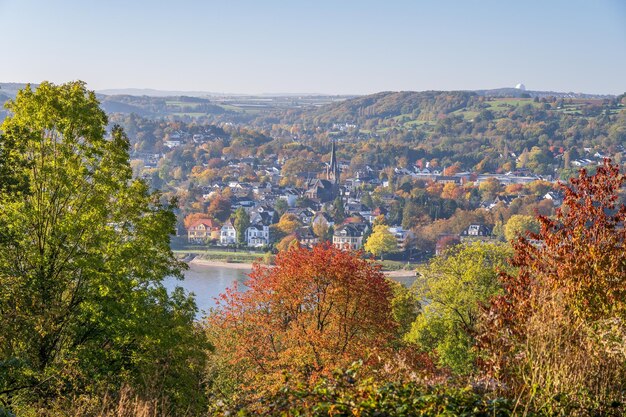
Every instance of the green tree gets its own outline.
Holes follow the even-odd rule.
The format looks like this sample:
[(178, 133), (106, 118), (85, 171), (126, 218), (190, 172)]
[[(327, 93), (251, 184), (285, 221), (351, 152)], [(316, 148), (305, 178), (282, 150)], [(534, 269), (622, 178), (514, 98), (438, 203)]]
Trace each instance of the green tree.
[(369, 192), (365, 191), (362, 196), (361, 199), (361, 203), (367, 206), (368, 208), (373, 209), (374, 209), (374, 203), (371, 196)]
[(423, 214), (423, 211), (417, 204), (410, 200), (408, 200), (405, 205), (403, 209), (402, 220), (402, 227), (406, 229), (410, 229), (418, 225), (420, 218)]
[(167, 276), (180, 276), (184, 265), (176, 261), (169, 247), (169, 237), (175, 227), (175, 218), (170, 205), (162, 202), (158, 194), (150, 193), (147, 183), (133, 178), (128, 159), (129, 141), (120, 127), (114, 127), (109, 138), (105, 138), (107, 119), (93, 92), (88, 92), (81, 81), (57, 86), (44, 81), (35, 92), (28, 86), (7, 106), (10, 113), (1, 127), (0, 148), (6, 167), (0, 173), (0, 265), (0, 402), (11, 401), (15, 404), (43, 404), (105, 387), (114, 390), (127, 383), (142, 396), (159, 391), (174, 406), (189, 407), (201, 400), (190, 393), (198, 389), (204, 355), (198, 347), (204, 343), (194, 325), (195, 303), (179, 290), (169, 296), (161, 281)]
[(387, 226), (382, 224), (374, 227), (373, 231), (367, 240), (364, 246), (365, 250), (376, 256), (380, 256), (382, 261), (384, 253), (388, 253), (397, 250), (397, 244), (396, 239), (394, 236), (389, 230)]
[(239, 207), (235, 212), (234, 226), (236, 230), (237, 235), (237, 239), (240, 244), (246, 244), (246, 231), (250, 224), (250, 218), (248, 214), (243, 207)]
[(400, 283), (390, 280), (393, 291), (393, 297), (391, 301), (392, 313), (394, 320), (398, 325), (397, 331), (399, 339), (403, 339), (401, 338), (410, 331), (412, 324), (418, 316), (421, 310), (421, 305), (414, 291), (411, 289)]
[(336, 224), (340, 224), (344, 221), (346, 217), (345, 208), (341, 197), (336, 197), (332, 205), (332, 209), (330, 213), (335, 223)]
[(508, 245), (476, 242), (469, 244), (456, 246), (447, 251), (445, 257), (435, 257), (421, 272), (422, 278), (416, 283), (418, 299), (429, 300), (424, 305), (422, 311), (413, 324), (405, 340), (416, 343), (425, 352), (434, 352), (439, 359), (439, 364), (460, 374), (471, 373), (475, 359), (474, 340), (479, 313), (479, 304), (487, 302), (492, 296), (500, 291), (498, 272), (506, 268), (511, 251)]
[(535, 217), (527, 215), (514, 215), (509, 218), (504, 228), (504, 235), (507, 241), (511, 241), (515, 239), (519, 236), (524, 236), (526, 232), (538, 233), (540, 228), (539, 222), (537, 221)]
[(289, 207), (287, 201), (283, 199), (278, 199), (275, 204), (274, 209), (277, 214), (278, 218), (284, 214)]

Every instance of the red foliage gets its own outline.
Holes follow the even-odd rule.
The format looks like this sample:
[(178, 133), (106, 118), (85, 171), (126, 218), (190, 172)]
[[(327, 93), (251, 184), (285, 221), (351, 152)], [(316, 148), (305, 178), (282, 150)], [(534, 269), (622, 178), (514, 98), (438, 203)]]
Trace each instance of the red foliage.
[(225, 222), (229, 218), (231, 210), (231, 203), (229, 199), (219, 195), (213, 198), (207, 210), (207, 215), (211, 218), (215, 218), (221, 222)]
[(385, 348), (394, 335), (395, 326), (391, 314), (392, 289), (377, 265), (361, 258), (359, 253), (345, 252), (327, 244), (315, 246), (312, 250), (296, 247), (277, 255), (275, 268), (255, 265), (244, 293), (231, 289), (221, 298), (221, 308), (210, 320), (219, 335), (214, 342), (218, 350), (230, 357), (231, 362), (248, 364), (249, 377), (264, 379), (264, 386), (278, 384), (285, 372), (293, 376), (308, 379), (330, 372), (338, 367), (346, 367), (356, 360), (368, 361), (373, 354)]

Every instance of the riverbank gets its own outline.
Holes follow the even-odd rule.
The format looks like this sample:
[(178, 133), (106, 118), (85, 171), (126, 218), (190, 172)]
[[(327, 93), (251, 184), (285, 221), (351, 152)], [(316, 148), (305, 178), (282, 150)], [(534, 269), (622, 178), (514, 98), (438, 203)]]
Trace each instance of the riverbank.
[[(252, 270), (253, 263), (237, 262), (228, 262), (216, 260), (202, 259), (200, 257), (196, 257), (187, 263), (202, 266), (214, 267), (230, 269), (245, 270)], [(391, 271), (382, 271), (387, 277), (396, 279), (397, 278), (410, 278), (415, 277), (415, 271), (409, 270), (395, 270)]]
[(228, 269), (252, 270), (252, 263), (234, 262), (230, 262), (215, 260), (203, 259), (196, 257), (187, 263), (193, 265), (207, 266), (212, 267), (216, 267)]

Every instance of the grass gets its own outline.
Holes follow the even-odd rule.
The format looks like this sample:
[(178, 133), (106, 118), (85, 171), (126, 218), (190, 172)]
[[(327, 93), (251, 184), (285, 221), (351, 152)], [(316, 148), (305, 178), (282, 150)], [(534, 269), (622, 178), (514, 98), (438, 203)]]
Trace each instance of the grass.
[(195, 248), (191, 247), (183, 249), (173, 250), (174, 254), (178, 257), (182, 257), (186, 255), (191, 254), (198, 256), (200, 259), (218, 261), (233, 263), (251, 263), (258, 260), (259, 258), (263, 258), (264, 253), (258, 252), (250, 252), (243, 250), (233, 251), (207, 250), (203, 248)]
[(403, 124), (406, 126), (422, 126), (431, 124), (435, 124), (434, 123), (429, 121), (423, 120), (412, 120), (405, 123)]
[(496, 111), (503, 110), (507, 108), (516, 107), (527, 104), (537, 107), (543, 103), (535, 103), (533, 99), (517, 98), (503, 98), (501, 99), (495, 99), (491, 101), (485, 103), (489, 105), (488, 110)]
[(377, 260), (377, 262), (383, 264), (383, 270), (387, 271), (406, 270), (414, 270), (417, 266), (417, 264), (413, 264), (402, 261), (384, 260), (383, 261)]
[(457, 110), (452, 113), (453, 114), (457, 115), (461, 115), (463, 116), (465, 120), (470, 120), (475, 118), (479, 113), (478, 111), (461, 110)]

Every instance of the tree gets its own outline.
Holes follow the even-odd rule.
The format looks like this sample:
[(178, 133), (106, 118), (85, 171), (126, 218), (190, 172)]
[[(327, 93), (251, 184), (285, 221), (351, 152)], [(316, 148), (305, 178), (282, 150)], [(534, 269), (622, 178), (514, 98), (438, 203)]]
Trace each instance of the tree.
[(284, 234), (290, 234), (295, 232), (295, 230), (302, 226), (300, 219), (294, 214), (288, 213), (281, 216), (280, 220), (276, 225), (277, 229), (281, 231)]
[(283, 252), (288, 250), (291, 248), (299, 245), (299, 241), (295, 233), (291, 233), (283, 238), (281, 241), (276, 244), (276, 248), (279, 252)]
[(422, 220), (425, 216), (424, 210), (414, 202), (408, 199), (404, 206), (402, 214), (402, 227), (406, 229), (410, 229), (418, 225)]
[(414, 291), (402, 284), (394, 281), (389, 281), (392, 286), (394, 295), (391, 303), (392, 309), (392, 313), (394, 320), (397, 324), (398, 337), (400, 340), (410, 331), (412, 324), (418, 316), (421, 310), (421, 305)]
[(395, 236), (389, 231), (388, 226), (381, 224), (374, 227), (373, 231), (367, 240), (364, 246), (365, 250), (376, 256), (380, 256), (382, 261), (384, 253), (388, 253), (397, 250), (397, 242)]
[(474, 338), (477, 328), (481, 302), (485, 303), (500, 290), (498, 275), (499, 271), (507, 268), (507, 260), (511, 253), (507, 245), (475, 242), (467, 245), (458, 245), (451, 248), (442, 256), (433, 258), (421, 273), (422, 278), (416, 283), (418, 299), (430, 300), (423, 306), (422, 314), (417, 317), (406, 339), (417, 344), (419, 348), (427, 352), (434, 352), (439, 359), (439, 364), (461, 374), (469, 373), (474, 369), (475, 353), (474, 349), (476, 342)]
[[(204, 356), (198, 348), (203, 342), (194, 326), (195, 304), (179, 290), (169, 296), (161, 282), (165, 276), (180, 276), (184, 265), (176, 261), (169, 247), (169, 236), (174, 231), (175, 219), (170, 205), (161, 201), (159, 194), (151, 193), (146, 182), (133, 178), (128, 159), (129, 141), (120, 127), (114, 127), (106, 139), (107, 116), (99, 107), (94, 93), (86, 90), (82, 81), (56, 86), (44, 81), (34, 92), (28, 85), (8, 106), (10, 113), (1, 127), (0, 150), (11, 172), (0, 171), (0, 288), (0, 402), (12, 400), (17, 404), (38, 403), (44, 405), (55, 399), (77, 397), (87, 390), (95, 392), (103, 387), (118, 388), (127, 383), (142, 395), (150, 391), (162, 392), (174, 406), (198, 386)], [(195, 400), (190, 401), (180, 407), (190, 407)]]
[(235, 212), (234, 226), (236, 230), (237, 235), (237, 239), (240, 244), (246, 244), (246, 233), (247, 229), (250, 225), (250, 218), (248, 214), (243, 207), (239, 207)]
[(333, 202), (332, 207), (330, 214), (332, 217), (335, 224), (341, 224), (345, 220), (346, 216), (345, 210), (342, 198), (340, 196), (335, 198)]
[(483, 200), (488, 201), (493, 200), (501, 188), (500, 182), (494, 178), (490, 178), (480, 183), (479, 188)]
[(230, 200), (222, 195), (215, 195), (211, 201), (207, 210), (207, 215), (221, 222), (225, 222), (230, 217), (231, 211), (231, 205)]
[(361, 203), (371, 209), (375, 208), (373, 207), (374, 203), (371, 196), (369, 192), (365, 191), (366, 192), (363, 192), (361, 199)]
[[(277, 389), (282, 385), (285, 372), (296, 380), (311, 381), (320, 375), (329, 374), (338, 367), (344, 367), (358, 360), (366, 360), (375, 352), (382, 353), (396, 330), (391, 311), (392, 290), (379, 267), (360, 257), (358, 253), (349, 253), (326, 244), (315, 246), (312, 250), (297, 247), (278, 254), (273, 268), (255, 265), (245, 292), (230, 290), (222, 297), (221, 306), (209, 320), (209, 328), (217, 355), (226, 357), (231, 366), (242, 368), (241, 382), (258, 392)], [(255, 380), (253, 386), (247, 383)]]
[[(563, 188), (565, 195), (564, 202), (553, 218), (539, 215), (540, 231), (529, 238), (523, 237), (512, 243), (515, 253), (511, 263), (520, 269), (517, 274), (503, 273), (500, 278), (505, 292), (494, 297), (485, 313), (481, 339), (489, 358), (490, 370), (532, 401), (553, 404), (555, 396), (561, 396), (563, 405), (570, 402), (577, 407), (583, 406), (602, 414), (607, 413), (600, 408), (618, 399), (625, 388), (626, 369), (622, 355), (615, 352), (623, 347), (624, 332), (622, 323), (626, 320), (626, 256), (623, 248), (626, 237), (626, 206), (619, 203), (619, 191), (626, 180), (617, 167), (606, 160), (593, 176), (583, 170)], [(588, 393), (580, 398), (580, 392)]]
[(323, 221), (313, 222), (312, 229), (315, 234), (320, 240), (320, 242), (330, 241), (332, 238), (332, 228), (327, 222)]
[(507, 241), (511, 241), (520, 236), (525, 236), (526, 232), (536, 233), (539, 232), (539, 224), (537, 220), (532, 216), (524, 215), (514, 215), (509, 218), (504, 228), (504, 235)]
[(275, 213), (277, 213), (279, 217), (283, 215), (289, 207), (287, 201), (283, 199), (278, 199), (276, 202), (274, 207)]

